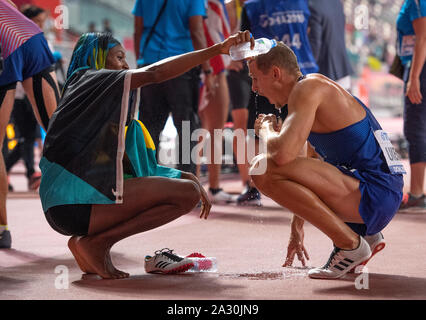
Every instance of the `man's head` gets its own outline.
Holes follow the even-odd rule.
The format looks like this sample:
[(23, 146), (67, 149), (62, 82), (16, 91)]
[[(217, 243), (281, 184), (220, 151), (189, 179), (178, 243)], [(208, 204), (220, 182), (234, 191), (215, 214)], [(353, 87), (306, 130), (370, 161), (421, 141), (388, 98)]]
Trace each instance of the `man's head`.
[(130, 69), (125, 58), (125, 51), (119, 42), (119, 41), (112, 37), (111, 33), (100, 33), (87, 33), (82, 35), (75, 46), (71, 59), (67, 74), (68, 79), (77, 70), (82, 68), (99, 70), (102, 69), (110, 69), (115, 70)]
[(282, 42), (278, 42), (276, 46), (269, 51), (268, 53), (260, 55), (248, 61), (251, 78), (252, 76), (252, 90), (267, 98), (271, 104), (275, 104), (278, 109), (287, 103), (288, 93), (288, 85), (292, 84), (297, 80), (301, 73), (296, 56), (292, 50)]

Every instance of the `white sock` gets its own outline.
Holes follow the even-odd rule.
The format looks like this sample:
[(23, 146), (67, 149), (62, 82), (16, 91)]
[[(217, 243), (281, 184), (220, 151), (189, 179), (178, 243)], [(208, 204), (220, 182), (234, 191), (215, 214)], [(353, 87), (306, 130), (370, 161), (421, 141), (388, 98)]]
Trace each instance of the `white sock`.
[(0, 225), (0, 234), (7, 230), (8, 230), (8, 229), (7, 225)]

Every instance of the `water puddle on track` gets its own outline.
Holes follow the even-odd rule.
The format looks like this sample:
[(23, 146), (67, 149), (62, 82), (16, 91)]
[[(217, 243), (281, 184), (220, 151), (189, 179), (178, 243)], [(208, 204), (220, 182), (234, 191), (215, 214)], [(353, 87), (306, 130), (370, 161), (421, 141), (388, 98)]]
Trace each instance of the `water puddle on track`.
[(310, 268), (286, 268), (282, 271), (277, 271), (269, 272), (261, 271), (263, 272), (243, 273), (227, 273), (219, 274), (219, 277), (224, 278), (239, 279), (244, 278), (242, 279), (257, 280), (278, 280), (291, 279), (302, 278), (307, 277), (307, 274)]

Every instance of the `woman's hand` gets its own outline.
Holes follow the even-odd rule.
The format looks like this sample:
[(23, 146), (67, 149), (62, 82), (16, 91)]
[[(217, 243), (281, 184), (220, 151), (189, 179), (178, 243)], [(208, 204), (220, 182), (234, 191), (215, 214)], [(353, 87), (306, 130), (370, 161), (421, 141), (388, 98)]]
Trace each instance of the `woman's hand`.
[(204, 187), (199, 184), (201, 196), (201, 206), (200, 219), (202, 218), (207, 219), (208, 216), (210, 212), (212, 206), (209, 198), (208, 197), (207, 193), (204, 188)]
[(201, 209), (200, 218), (208, 219), (207, 218), (210, 212), (212, 206), (209, 198), (208, 197), (207, 193), (204, 188), (200, 183), (198, 178), (193, 174), (188, 172), (182, 172), (181, 177), (182, 179), (186, 179), (190, 180), (194, 182), (198, 185), (200, 191), (201, 199)]
[(254, 39), (249, 31), (239, 31), (239, 32), (231, 36), (224, 40), (221, 44), (220, 50), (222, 54), (229, 54), (229, 50), (231, 46), (240, 44), (246, 42), (251, 42), (251, 49), (253, 49), (255, 45), (255, 43)]

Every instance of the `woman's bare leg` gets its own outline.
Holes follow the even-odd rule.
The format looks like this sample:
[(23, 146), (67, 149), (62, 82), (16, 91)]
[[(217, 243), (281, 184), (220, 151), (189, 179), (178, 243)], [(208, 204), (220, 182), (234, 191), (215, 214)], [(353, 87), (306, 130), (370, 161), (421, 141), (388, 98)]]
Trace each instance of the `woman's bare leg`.
[[(237, 161), (237, 164), (241, 180), (244, 188), (248, 182), (249, 184), (251, 180), (248, 173), (249, 167), (247, 157), (247, 146), (245, 142), (244, 149), (244, 154), (238, 154), (237, 137), (234, 137), (233, 143), (233, 147), (234, 155)], [(248, 113), (248, 109), (244, 108), (239, 108), (241, 109), (236, 109), (232, 111), (232, 117), (234, 125), (234, 131), (240, 130), (244, 130), (244, 137), (247, 137), (247, 129)]]
[(119, 241), (132, 235), (153, 229), (172, 221), (189, 212), (195, 207), (200, 199), (200, 191), (197, 185), (191, 181), (182, 179), (171, 179), (159, 177), (148, 177), (125, 180), (123, 204), (115, 205), (94, 205), (91, 214), (88, 236), (75, 238), (73, 245), (74, 249), (73, 254), (78, 256), (80, 263), (87, 272), (95, 273), (104, 278), (121, 278), (129, 275), (114, 268), (110, 258), (109, 253), (112, 246)]

